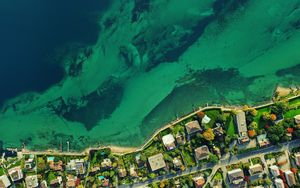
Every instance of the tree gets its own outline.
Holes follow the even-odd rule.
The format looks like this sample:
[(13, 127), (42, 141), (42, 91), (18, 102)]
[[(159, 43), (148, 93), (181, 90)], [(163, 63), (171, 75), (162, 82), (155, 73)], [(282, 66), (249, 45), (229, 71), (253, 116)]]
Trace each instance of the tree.
[(206, 141), (210, 141), (214, 140), (215, 136), (212, 129), (210, 128), (208, 128), (203, 134), (204, 139), (208, 140)]
[(277, 117), (275, 114), (271, 114), (270, 116), (270, 120), (273, 121), (274, 121), (278, 118)]
[(252, 138), (256, 135), (256, 131), (254, 130), (249, 130), (248, 133), (249, 137)]
[(267, 112), (263, 112), (262, 115), (263, 120), (268, 121), (270, 118), (270, 114)]
[(221, 123), (225, 123), (226, 121), (226, 116), (223, 114), (219, 114), (216, 118), (216, 122)]
[(268, 134), (268, 137), (272, 143), (278, 143), (280, 139), (276, 134)]
[(256, 122), (252, 122), (249, 126), (249, 129), (256, 130), (258, 129), (258, 124)]
[(254, 116), (258, 115), (257, 114), (257, 110), (253, 108), (249, 110), (251, 115)]
[(202, 111), (200, 111), (197, 115), (199, 116), (197, 117), (204, 118), (205, 117), (205, 113)]
[(212, 154), (210, 154), (209, 157), (209, 161), (213, 163), (217, 163), (218, 161), (218, 157), (216, 155)]
[(281, 138), (285, 133), (284, 127), (279, 125), (275, 125), (273, 126), (272, 126), (268, 129), (268, 133), (272, 134), (276, 134), (277, 136)]
[(287, 128), (287, 132), (289, 133), (293, 133), (294, 131), (294, 129), (292, 128)]
[(298, 170), (297, 169), (293, 167), (292, 169), (291, 167), (291, 171), (295, 174), (296, 174)]

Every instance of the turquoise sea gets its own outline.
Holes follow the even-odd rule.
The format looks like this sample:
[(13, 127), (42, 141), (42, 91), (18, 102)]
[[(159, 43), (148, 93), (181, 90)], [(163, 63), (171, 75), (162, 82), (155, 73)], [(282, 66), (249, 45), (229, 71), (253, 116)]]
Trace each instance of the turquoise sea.
[(39, 1), (31, 0), (26, 3), (15, 1), (0, 1), (0, 23), (4, 29), (0, 31), (1, 42), (0, 85), (1, 90), (0, 99), (1, 108), (0, 115), (0, 139), (5, 146), (19, 146), (24, 143), (27, 148), (39, 150), (51, 148), (57, 149), (69, 140), (72, 150), (80, 150), (86, 147), (102, 145), (139, 146), (158, 128), (175, 119), (199, 107), (209, 104), (238, 105), (254, 105), (269, 101), (277, 85), (288, 87), (298, 87), (300, 82), (300, 0), (281, 1), (237, 0), (197, 0), (175, 1), (148, 0), (90, 1)]

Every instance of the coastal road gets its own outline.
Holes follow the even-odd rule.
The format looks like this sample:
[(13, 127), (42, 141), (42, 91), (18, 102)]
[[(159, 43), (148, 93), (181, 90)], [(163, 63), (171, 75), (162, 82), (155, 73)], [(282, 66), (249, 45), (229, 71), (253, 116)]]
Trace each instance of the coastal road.
[(214, 171), (222, 167), (226, 167), (228, 165), (236, 163), (242, 160), (244, 160), (256, 157), (261, 157), (266, 154), (270, 153), (283, 151), (288, 150), (290, 150), (296, 147), (300, 146), (300, 139), (296, 139), (298, 140), (295, 140), (278, 145), (272, 145), (268, 147), (252, 151), (234, 156), (227, 159), (220, 160), (218, 164), (209, 163), (205, 165), (193, 167), (185, 170), (176, 174), (170, 174), (159, 176), (153, 179), (145, 181), (145, 182), (136, 183), (129, 186), (127, 185), (122, 185), (118, 186), (121, 188), (130, 187), (136, 188), (141, 187), (146, 187), (147, 185), (152, 183), (161, 181), (165, 179), (169, 179), (187, 175), (198, 171), (202, 171), (204, 170), (211, 169)]

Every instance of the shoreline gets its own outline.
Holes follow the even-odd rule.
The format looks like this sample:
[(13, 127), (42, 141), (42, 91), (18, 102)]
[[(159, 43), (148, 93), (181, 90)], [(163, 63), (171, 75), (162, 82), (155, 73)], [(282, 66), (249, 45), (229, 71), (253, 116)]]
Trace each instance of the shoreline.
[[(98, 150), (102, 149), (109, 148), (113, 154), (120, 155), (124, 155), (130, 153), (142, 151), (152, 140), (158, 134), (162, 131), (169, 128), (182, 121), (193, 116), (201, 111), (213, 109), (219, 109), (222, 111), (230, 111), (234, 110), (241, 109), (244, 107), (242, 106), (229, 106), (215, 105), (211, 105), (213, 106), (200, 107), (192, 112), (174, 120), (158, 129), (147, 139), (145, 139), (145, 143), (138, 147), (125, 147), (113, 145), (102, 146), (98, 147), (89, 147), (81, 151), (76, 152), (76, 151), (63, 152), (56, 150), (50, 150), (52, 149), (41, 151), (36, 151), (24, 149), (21, 150), (23, 154), (39, 154), (44, 155), (42, 154), (48, 155), (46, 154), (53, 155), (85, 155), (89, 153), (94, 150)], [(251, 107), (256, 109), (266, 107), (272, 105), (276, 101), (272, 100), (263, 104)], [(289, 97), (285, 96), (287, 100), (292, 100), (300, 97), (300, 93), (299, 92), (300, 90), (296, 90), (297, 94), (294, 95)], [(277, 86), (274, 93), (279, 92), (283, 90), (286, 94), (286, 89), (291, 89), (290, 92), (293, 89), (289, 88), (285, 88), (278, 86)]]

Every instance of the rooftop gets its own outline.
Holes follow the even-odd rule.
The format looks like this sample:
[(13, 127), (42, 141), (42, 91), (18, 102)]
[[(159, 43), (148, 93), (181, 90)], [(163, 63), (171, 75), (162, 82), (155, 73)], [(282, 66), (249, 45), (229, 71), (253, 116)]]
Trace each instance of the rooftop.
[(207, 158), (208, 158), (208, 157), (210, 153), (208, 148), (205, 144), (204, 146), (199, 147), (195, 149), (195, 157), (197, 160), (201, 160)]
[(188, 134), (191, 134), (197, 132), (201, 130), (201, 128), (197, 120), (196, 120), (189, 122), (185, 124), (186, 130)]
[(161, 153), (158, 154), (150, 157), (149, 156), (148, 161), (149, 163), (152, 171), (156, 171), (157, 170), (165, 167), (166, 165), (166, 164), (163, 158), (163, 154)]

